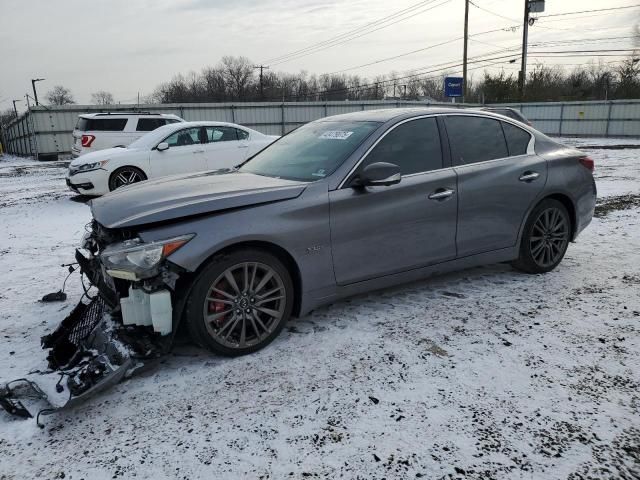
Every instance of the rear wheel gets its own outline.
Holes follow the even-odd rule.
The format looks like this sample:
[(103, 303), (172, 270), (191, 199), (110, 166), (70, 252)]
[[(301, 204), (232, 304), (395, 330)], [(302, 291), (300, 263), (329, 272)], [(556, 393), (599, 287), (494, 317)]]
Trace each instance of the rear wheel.
[(109, 190), (112, 191), (118, 188), (142, 181), (147, 179), (145, 173), (141, 170), (135, 167), (129, 166), (125, 166), (114, 171), (109, 178)]
[(229, 356), (242, 355), (256, 351), (266, 346), (279, 334), (292, 312), (294, 297), (293, 284), (289, 272), (278, 258), (265, 251), (251, 249), (238, 251), (215, 258), (198, 277), (187, 302), (185, 314), (190, 333), (194, 341), (216, 353)]
[(562, 203), (553, 199), (546, 199), (536, 206), (526, 222), (522, 238), (519, 257), (513, 264), (518, 269), (528, 273), (543, 273), (553, 270), (562, 260), (566, 252), (570, 240), (571, 228), (570, 216)]

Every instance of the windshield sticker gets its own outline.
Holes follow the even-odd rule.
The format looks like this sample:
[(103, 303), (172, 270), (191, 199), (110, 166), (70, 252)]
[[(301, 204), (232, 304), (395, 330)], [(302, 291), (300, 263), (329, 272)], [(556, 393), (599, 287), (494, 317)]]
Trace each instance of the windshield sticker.
[(326, 131), (318, 138), (324, 139), (345, 140), (351, 136), (354, 132), (350, 131), (341, 131), (337, 130), (335, 131)]
[(311, 174), (313, 175), (311, 176), (320, 177), (325, 177), (326, 175), (326, 170), (323, 168), (320, 169), (315, 172)]

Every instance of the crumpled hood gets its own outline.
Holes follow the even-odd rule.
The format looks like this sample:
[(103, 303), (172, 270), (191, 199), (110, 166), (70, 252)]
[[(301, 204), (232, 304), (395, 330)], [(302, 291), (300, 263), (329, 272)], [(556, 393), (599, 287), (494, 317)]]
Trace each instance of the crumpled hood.
[(164, 177), (156, 180), (147, 181), (122, 188), (91, 201), (91, 208), (94, 218), (102, 225), (108, 228), (123, 228), (159, 222), (257, 204), (284, 200), (298, 197), (306, 187), (306, 183), (244, 173), (220, 170), (186, 175)]
[(110, 148), (84, 154), (77, 158), (73, 160), (70, 164), (71, 167), (75, 167), (84, 164), (91, 163), (104, 160), (117, 158), (131, 153), (134, 149), (124, 148)]

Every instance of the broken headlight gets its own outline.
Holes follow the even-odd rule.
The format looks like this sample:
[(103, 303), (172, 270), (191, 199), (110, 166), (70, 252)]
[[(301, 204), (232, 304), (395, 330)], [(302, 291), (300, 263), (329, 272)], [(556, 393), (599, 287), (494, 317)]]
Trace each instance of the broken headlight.
[(139, 238), (133, 239), (110, 245), (104, 249), (100, 256), (101, 261), (110, 276), (133, 281), (154, 276), (157, 272), (157, 268), (163, 259), (167, 257), (185, 244), (196, 235), (190, 234), (165, 240), (148, 243), (144, 243)]

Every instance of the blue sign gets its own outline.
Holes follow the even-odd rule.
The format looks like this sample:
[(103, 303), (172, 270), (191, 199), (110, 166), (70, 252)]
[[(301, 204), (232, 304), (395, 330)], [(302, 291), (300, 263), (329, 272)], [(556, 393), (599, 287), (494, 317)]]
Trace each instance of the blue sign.
[(444, 82), (444, 89), (446, 97), (462, 97), (463, 93), (463, 77), (445, 77)]

